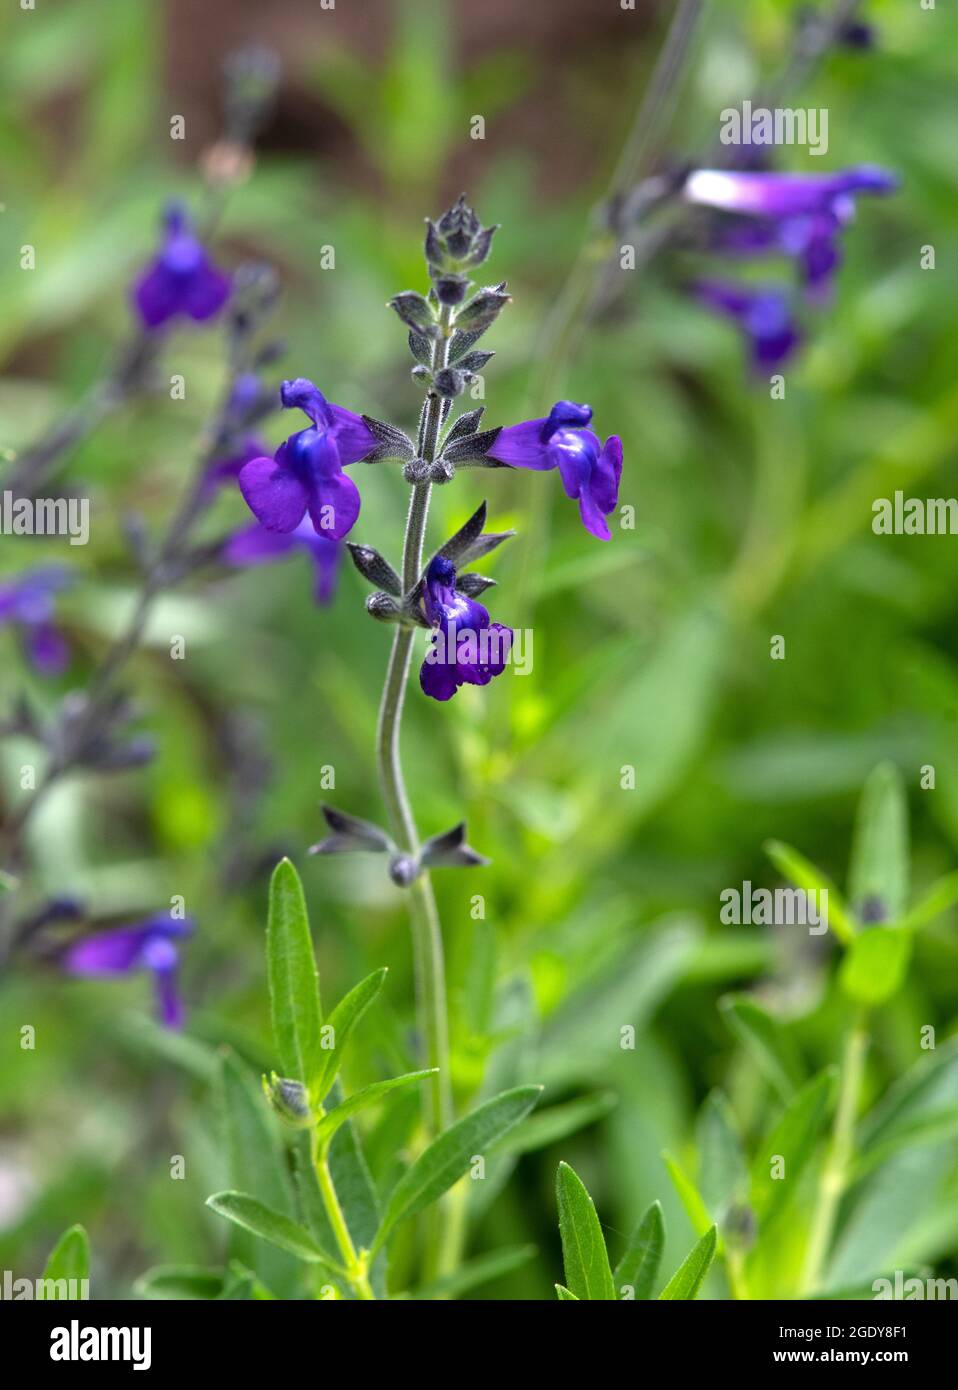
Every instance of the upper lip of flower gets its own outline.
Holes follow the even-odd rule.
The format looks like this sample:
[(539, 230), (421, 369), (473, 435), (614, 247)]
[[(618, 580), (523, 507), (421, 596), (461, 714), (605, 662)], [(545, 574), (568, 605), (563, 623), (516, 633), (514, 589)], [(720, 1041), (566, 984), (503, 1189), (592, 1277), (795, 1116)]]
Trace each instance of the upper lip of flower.
[(894, 191), (899, 182), (896, 176), (876, 166), (864, 165), (834, 173), (791, 173), (695, 169), (687, 178), (683, 187), (683, 196), (687, 201), (745, 215), (779, 218), (811, 213), (830, 212), (842, 219), (842, 202), (857, 193), (888, 193)]

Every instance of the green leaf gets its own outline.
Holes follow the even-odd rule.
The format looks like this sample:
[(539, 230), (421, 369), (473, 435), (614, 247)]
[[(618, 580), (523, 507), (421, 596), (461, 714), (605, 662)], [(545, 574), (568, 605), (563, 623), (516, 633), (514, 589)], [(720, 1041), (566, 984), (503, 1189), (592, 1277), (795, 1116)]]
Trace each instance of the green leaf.
[(749, 1049), (764, 1074), (783, 1100), (787, 1101), (805, 1079), (803, 1066), (796, 1046), (791, 1036), (780, 1023), (750, 998), (743, 995), (728, 996), (719, 1002), (728, 1025), (739, 1041)]
[(870, 900), (877, 900), (883, 908), (883, 920), (896, 921), (904, 912), (908, 894), (909, 860), (907, 803), (900, 772), (892, 763), (883, 763), (876, 767), (866, 780), (858, 810), (849, 876), (849, 891), (853, 909), (860, 917), (863, 904)]
[(373, 1246), (374, 1252), (382, 1246), (397, 1223), (416, 1214), (452, 1186), (468, 1169), (474, 1155), (483, 1153), (524, 1117), (538, 1100), (543, 1087), (526, 1085), (500, 1094), (457, 1122), (432, 1142), (400, 1179), (393, 1190)]
[(698, 1118), (696, 1135), (699, 1160), (697, 1185), (705, 1206), (717, 1222), (721, 1222), (731, 1206), (745, 1196), (747, 1184), (747, 1165), (738, 1128), (728, 1100), (721, 1091), (712, 1091), (706, 1099)]
[(579, 1301), (574, 1293), (564, 1286), (560, 1284), (555, 1284), (558, 1301)]
[(269, 1208), (252, 1196), (234, 1191), (225, 1191), (209, 1196), (206, 1205), (235, 1224), (306, 1262), (325, 1265), (337, 1276), (343, 1272), (338, 1270), (307, 1231), (289, 1218)]
[(537, 1252), (535, 1245), (525, 1245), (505, 1248), (486, 1253), (464, 1263), (456, 1271), (401, 1297), (416, 1300), (434, 1300), (457, 1297), (473, 1288), (497, 1278), (528, 1262)]
[(298, 874), (290, 861), (284, 858), (276, 867), (270, 885), (267, 937), (267, 965), (273, 1030), (282, 1073), (309, 1086), (317, 1066), (321, 1064), (320, 1044), (322, 1019), (318, 980), (303, 890)]
[(0, 870), (0, 893), (4, 893), (14, 891), (18, 884), (18, 880), (12, 875), (6, 871)]
[(944, 876), (935, 881), (921, 898), (902, 918), (900, 925), (912, 929), (924, 926), (948, 910), (958, 902), (958, 871)]
[(777, 840), (768, 840), (764, 846), (765, 853), (781, 875), (797, 888), (807, 893), (820, 894), (823, 890), (827, 892), (827, 921), (838, 940), (847, 945), (854, 935), (855, 923), (839, 889), (819, 868), (788, 844)]
[(679, 1164), (668, 1152), (663, 1151), (662, 1157), (683, 1206), (697, 1236), (703, 1235), (713, 1223), (713, 1219), (698, 1189)]
[[(76, 1224), (64, 1232), (58, 1240), (47, 1261), (43, 1276), (43, 1280), (72, 1281), (88, 1280), (90, 1272), (90, 1249), (88, 1236), (83, 1226)], [(59, 1289), (52, 1291), (53, 1301), (59, 1300), (60, 1293)], [(62, 1297), (67, 1300), (70, 1295), (68, 1286)], [(37, 1298), (45, 1296), (38, 1290)]]
[(715, 1257), (717, 1240), (717, 1232), (714, 1225), (698, 1242), (668, 1283), (659, 1296), (659, 1300), (694, 1300)]
[(901, 986), (911, 957), (913, 940), (911, 931), (903, 927), (873, 926), (858, 934), (842, 962), (839, 977), (843, 990), (858, 1003), (876, 1005), (887, 1001)]
[(331, 1035), (333, 1046), (329, 1050), (321, 1049), (315, 1075), (310, 1087), (311, 1096), (315, 1104), (320, 1104), (328, 1093), (340, 1068), (350, 1036), (365, 1012), (380, 992), (389, 969), (383, 967), (367, 977), (352, 989), (338, 1004), (329, 1017), (323, 1030), (323, 1035)]
[[(838, 1069), (830, 1066), (810, 1081), (797, 1092), (755, 1151), (751, 1167), (751, 1185), (752, 1205), (764, 1233), (787, 1199), (795, 1192), (798, 1179), (812, 1155), (829, 1112)], [(772, 1157), (784, 1158), (784, 1177), (774, 1180), (771, 1175)]]
[(634, 1301), (651, 1299), (661, 1260), (664, 1246), (665, 1232), (661, 1205), (657, 1200), (644, 1213), (631, 1237), (627, 1247), (613, 1274), (614, 1288), (620, 1298), (624, 1288), (631, 1288)]
[[(284, 1153), (273, 1116), (252, 1076), (232, 1052), (225, 1052), (220, 1060), (219, 1092), (228, 1177), (232, 1190), (252, 1193), (269, 1208), (289, 1218), (295, 1215), (295, 1204)], [(297, 1290), (301, 1271), (293, 1260), (237, 1229), (230, 1245), (231, 1254), (247, 1266), (282, 1297), (293, 1296)]]
[(584, 1185), (571, 1167), (562, 1161), (557, 1172), (557, 1203), (565, 1273), (568, 1289), (580, 1300), (615, 1300), (615, 1290), (605, 1242), (594, 1204)]
[(871, 1171), (903, 1148), (939, 1142), (958, 1137), (958, 1104), (951, 1104), (901, 1122), (884, 1133), (881, 1142), (874, 1144), (859, 1155), (854, 1168), (854, 1177), (858, 1178)]
[(617, 1096), (612, 1091), (579, 1098), (531, 1115), (513, 1130), (500, 1147), (500, 1153), (518, 1154), (535, 1151), (548, 1146), (594, 1123), (610, 1112), (618, 1103)]
[(141, 1297), (156, 1299), (183, 1300), (212, 1300), (218, 1297), (224, 1287), (224, 1273), (222, 1269), (183, 1265), (168, 1265), (153, 1267), (137, 1279), (133, 1290)]
[(358, 1112), (374, 1104), (394, 1090), (420, 1081), (434, 1074), (436, 1069), (425, 1069), (371, 1084), (354, 1093), (327, 1113), (316, 1129), (317, 1143), (321, 1151), (325, 1149), (341, 1126)]

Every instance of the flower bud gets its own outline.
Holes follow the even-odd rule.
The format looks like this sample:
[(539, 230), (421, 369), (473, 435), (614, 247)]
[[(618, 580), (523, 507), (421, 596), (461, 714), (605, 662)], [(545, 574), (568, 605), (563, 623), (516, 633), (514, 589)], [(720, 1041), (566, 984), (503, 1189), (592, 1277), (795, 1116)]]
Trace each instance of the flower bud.
[(264, 1075), (262, 1079), (263, 1090), (272, 1107), (283, 1121), (298, 1128), (307, 1128), (312, 1121), (306, 1088), (299, 1081), (281, 1077), (275, 1072), (271, 1072), (269, 1079)]
[(378, 621), (387, 622), (397, 622), (401, 616), (401, 609), (394, 599), (384, 591), (376, 591), (368, 596), (366, 600), (366, 609), (369, 614)]
[(417, 484), (424, 481), (428, 475), (430, 466), (424, 459), (419, 458), (408, 461), (404, 466), (402, 475), (406, 481), (412, 484)]
[(458, 369), (448, 367), (442, 369), (436, 373), (433, 382), (433, 387), (437, 394), (445, 399), (453, 399), (462, 393), (465, 384), (463, 375)]
[(419, 875), (419, 868), (415, 859), (408, 855), (398, 854), (390, 861), (389, 870), (389, 875), (392, 881), (399, 887), (409, 887)]
[(451, 273), (440, 276), (435, 283), (435, 289), (438, 300), (443, 305), (455, 307), (462, 303), (465, 297), (468, 285), (467, 276)]

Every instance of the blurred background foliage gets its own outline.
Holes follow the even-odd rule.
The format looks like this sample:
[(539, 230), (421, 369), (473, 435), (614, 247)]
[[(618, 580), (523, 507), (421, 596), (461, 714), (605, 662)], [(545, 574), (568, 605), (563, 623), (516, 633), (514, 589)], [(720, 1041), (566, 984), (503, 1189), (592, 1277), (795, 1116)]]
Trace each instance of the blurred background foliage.
[[(684, 300), (669, 255), (625, 283), (610, 314), (577, 332), (574, 358), (554, 394), (591, 402), (600, 431), (624, 438), (623, 501), (638, 520), (605, 548), (587, 538), (552, 476), (467, 472), (436, 494), (430, 535), (441, 539), (487, 497), (493, 526), (520, 533), (490, 561), (493, 619), (533, 627), (535, 668), (437, 707), (410, 690), (404, 753), (421, 832), (431, 834), (468, 815), (470, 840), (493, 858), (492, 868), (436, 877), (448, 952), (456, 1091), (462, 1104), (517, 1078), (545, 1081), (550, 1104), (591, 1096), (578, 1133), (518, 1158), (510, 1183), (485, 1193), (472, 1249), (533, 1242), (540, 1254), (484, 1292), (544, 1298), (561, 1275), (553, 1190), (556, 1159), (567, 1158), (591, 1189), (613, 1248), (651, 1199), (664, 1201), (672, 1269), (694, 1237), (659, 1154), (666, 1147), (694, 1172), (694, 1118), (712, 1087), (723, 1087), (747, 1135), (766, 1128), (775, 1100), (717, 1004), (730, 991), (750, 990), (783, 1018), (810, 1073), (837, 1059), (851, 1006), (835, 985), (830, 938), (718, 923), (722, 888), (782, 883), (761, 850), (768, 837), (789, 841), (844, 883), (856, 800), (874, 763), (897, 762), (909, 794), (916, 893), (951, 866), (958, 838), (958, 680), (953, 537), (874, 537), (869, 526), (875, 497), (956, 492), (953, 269), (956, 227), (958, 18), (912, 5), (874, 3), (875, 51), (835, 53), (794, 102), (828, 108), (830, 149), (822, 162), (786, 150), (789, 168), (881, 163), (904, 180), (895, 198), (859, 207), (834, 303), (816, 318), (781, 402), (748, 378), (737, 335)], [(465, 187), (483, 219), (502, 223), (490, 267), (515, 296), (490, 337), (487, 423), (544, 414), (552, 400), (531, 399), (547, 318), (607, 182), (660, 41), (664, 6), (404, 0), (206, 4), (66, 0), (0, 18), (0, 443), (14, 452), (34, 439), (93, 382), (128, 327), (127, 284), (153, 246), (158, 208), (170, 194), (199, 198), (198, 158), (217, 130), (217, 71), (227, 49), (255, 38), (283, 54), (283, 86), (252, 177), (229, 200), (217, 242), (220, 262), (266, 258), (283, 277), (281, 376), (309, 375), (333, 401), (412, 427), (417, 407), (400, 327), (383, 305), (400, 288), (422, 289), (421, 224)], [(335, 768), (335, 803), (376, 819), (373, 729), (390, 634), (364, 618), (362, 581), (344, 569), (334, 606), (314, 608), (306, 559), (185, 584), (161, 603), (129, 678), (160, 751), (145, 772), (74, 779), (52, 796), (31, 829), (32, 895), (79, 895), (95, 916), (140, 915), (182, 893), (200, 928), (186, 955), (187, 1034), (165, 1035), (151, 1022), (147, 982), (74, 983), (38, 967), (7, 970), (0, 995), (0, 1265), (36, 1272), (60, 1228), (82, 1220), (93, 1238), (95, 1296), (124, 1295), (151, 1263), (217, 1263), (226, 1235), (202, 1200), (226, 1185), (209, 1082), (218, 1045), (228, 1042), (255, 1067), (270, 1065), (263, 963), (264, 867), (288, 850), (304, 875), (327, 998), (381, 963), (391, 968), (386, 995), (348, 1069), (354, 1086), (414, 1059), (409, 941), (402, 900), (376, 859), (311, 860), (323, 765)], [(135, 508), (158, 533), (183, 487), (224, 373), (214, 330), (175, 335), (165, 362), (187, 379), (185, 401), (161, 394), (116, 413), (70, 457), (65, 477), (93, 497), (91, 546), (68, 553), (80, 580), (62, 604), (74, 661), (61, 681), (41, 686), (3, 632), (0, 680), (6, 705), (25, 684), (42, 705), (81, 683), (131, 604), (135, 584), (119, 521)], [(668, 149), (681, 159), (715, 138), (718, 111), (752, 93), (787, 51), (795, 6), (770, 0), (722, 0), (704, 20), (673, 119)], [(958, 950), (953, 911), (922, 932), (907, 980), (875, 1017), (865, 1096), (872, 1103), (919, 1058), (918, 1027), (955, 1032)], [(958, 1163), (939, 1144), (937, 1174), (839, 1275), (845, 1284), (908, 1258), (958, 1273)], [(362, 474), (361, 538), (397, 559), (407, 486), (386, 467)], [(414, 1142), (416, 1097), (392, 1106), (366, 1135), (372, 1169), (384, 1182), (396, 1151)], [(65, 554), (61, 544), (1, 539), (0, 574)], [(219, 501), (210, 534), (248, 519), (233, 491)], [(8, 799), (28, 745), (7, 741), (2, 758)], [(187, 660), (169, 662), (170, 633), (187, 637)], [(636, 1050), (619, 1050), (618, 1027), (637, 1025)], [(37, 1050), (20, 1052), (19, 1027), (36, 1026)], [(187, 140), (169, 140), (170, 115), (185, 115)], [(36, 271), (19, 269), (21, 244), (36, 245)], [(186, 1156), (186, 1180), (169, 1180), (170, 1155)], [(919, 269), (925, 244), (936, 246), (938, 269)], [(772, 635), (785, 636), (786, 660), (769, 659)], [(919, 788), (921, 765), (935, 765), (935, 790)], [(264, 429), (271, 445), (288, 433), (277, 416)], [(485, 140), (469, 139), (472, 115), (485, 116)]]

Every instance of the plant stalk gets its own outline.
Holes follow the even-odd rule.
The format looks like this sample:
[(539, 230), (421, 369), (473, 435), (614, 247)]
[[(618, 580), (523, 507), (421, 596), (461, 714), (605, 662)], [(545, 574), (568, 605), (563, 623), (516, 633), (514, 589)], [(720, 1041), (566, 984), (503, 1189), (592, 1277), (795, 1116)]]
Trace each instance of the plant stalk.
[(847, 1186), (854, 1153), (854, 1129), (864, 1071), (864, 1063), (869, 1041), (865, 1011), (861, 1009), (855, 1017), (846, 1040), (841, 1066), (839, 1094), (831, 1138), (820, 1179), (814, 1216), (807, 1246), (802, 1285), (805, 1294), (818, 1291), (825, 1262), (832, 1242), (840, 1200)]
[(348, 1229), (331, 1174), (326, 1150), (320, 1151), (312, 1135), (311, 1144), (313, 1163), (323, 1203), (341, 1255), (349, 1282), (358, 1299), (367, 1301), (376, 1299), (369, 1281), (366, 1251), (357, 1253)]

